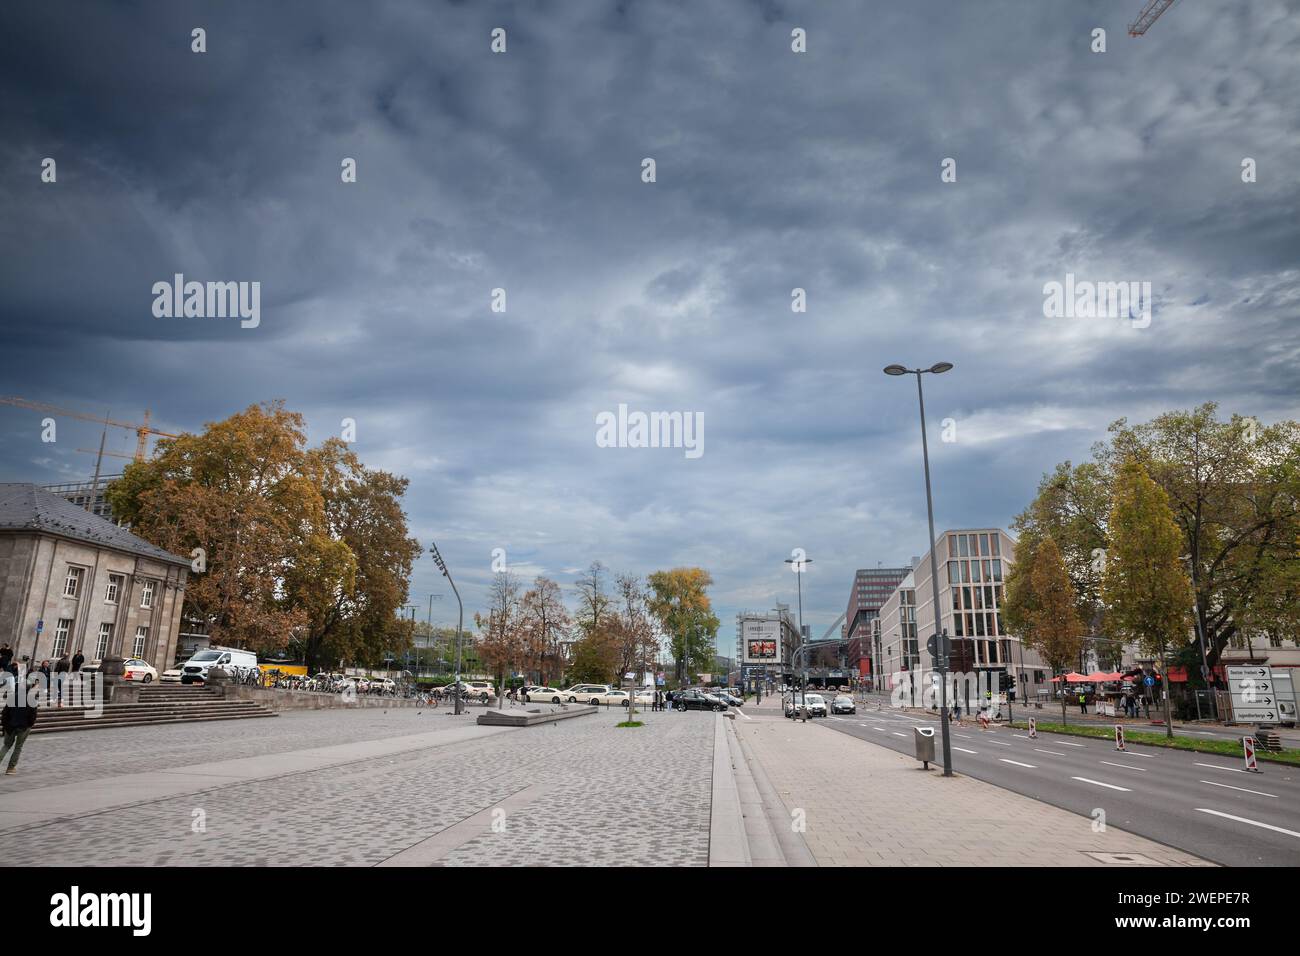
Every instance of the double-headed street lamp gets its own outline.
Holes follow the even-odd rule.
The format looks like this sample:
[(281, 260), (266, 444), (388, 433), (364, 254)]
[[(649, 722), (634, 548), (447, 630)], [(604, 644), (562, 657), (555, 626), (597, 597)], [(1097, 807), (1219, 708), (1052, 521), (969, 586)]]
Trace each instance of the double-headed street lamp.
[(955, 367), (950, 362), (939, 362), (927, 369), (909, 369), (899, 364), (891, 364), (883, 369), (886, 375), (896, 376), (915, 374), (917, 379), (920, 416), (931, 557), (931, 572), (933, 592), (935, 667), (940, 679), (940, 711), (944, 776), (952, 776), (951, 753), (947, 700), (947, 680), (948, 650), (946, 637), (941, 628), (942, 620), (939, 593), (937, 551), (935, 540), (931, 484), (921, 376), (925, 373), (942, 374)]
[(446, 577), (457, 599), (458, 606), (457, 652), (454, 692), (454, 714), (461, 715), (461, 667), (462, 659), (461, 655), (463, 618), (463, 604), (453, 580), (441, 556), (435, 543), (431, 543), (430, 552), (442, 575)]
[[(798, 559), (793, 558), (785, 559), (784, 563), (792, 565), (792, 570), (797, 574), (799, 640), (801, 645), (805, 642), (802, 623), (802, 608), (801, 585), (803, 569), (806, 564), (813, 563), (811, 558), (802, 557)], [(802, 661), (803, 665), (801, 684), (800, 706), (806, 708), (807, 659), (805, 654)], [(792, 694), (792, 708), (793, 706), (793, 692)]]

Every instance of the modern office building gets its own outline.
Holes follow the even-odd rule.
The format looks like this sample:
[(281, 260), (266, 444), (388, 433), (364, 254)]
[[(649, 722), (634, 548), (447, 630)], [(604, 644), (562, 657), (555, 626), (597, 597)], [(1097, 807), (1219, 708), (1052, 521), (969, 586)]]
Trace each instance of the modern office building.
[(857, 569), (846, 612), (843, 629), (844, 643), (840, 656), (842, 665), (863, 677), (869, 672), (872, 655), (870, 622), (879, 617), (880, 609), (909, 572), (910, 568)]
[[(1016, 636), (1007, 632), (1001, 613), (1006, 578), (1014, 558), (1015, 539), (999, 528), (949, 530), (938, 536), (935, 546), (939, 564), (939, 620), (952, 642), (949, 670), (962, 672), (1005, 671), (1016, 677), (1017, 696), (1022, 700), (1047, 689), (1050, 674), (1038, 653), (1025, 649)], [(935, 613), (930, 552), (925, 553), (881, 609), (882, 669), (886, 676), (905, 670), (932, 670), (932, 662), (925, 645), (934, 630)]]
[(121, 475), (101, 476), (96, 480), (45, 485), (44, 489), (67, 500), (91, 513), (110, 521), (114, 521), (105, 493), (111, 483), (121, 477)]
[(779, 604), (772, 612), (739, 612), (736, 619), (737, 652), (745, 688), (752, 688), (756, 683), (773, 684), (782, 683), (789, 679), (791, 672), (790, 664), (795, 650), (801, 643), (797, 621), (788, 605)]
[(165, 551), (59, 495), (29, 483), (0, 483), (0, 642), (10, 643), (17, 657), (28, 656), (35, 662), (81, 651), (87, 663), (97, 662), (109, 654), (144, 659), (161, 671), (173, 665), (190, 560)]

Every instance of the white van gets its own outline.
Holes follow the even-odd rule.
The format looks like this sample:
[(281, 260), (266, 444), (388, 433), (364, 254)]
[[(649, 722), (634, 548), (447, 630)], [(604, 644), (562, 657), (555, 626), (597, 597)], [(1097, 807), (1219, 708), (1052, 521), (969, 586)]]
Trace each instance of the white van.
[(233, 676), (246, 673), (251, 669), (257, 669), (258, 665), (256, 654), (252, 652), (238, 649), (214, 646), (198, 651), (181, 667), (181, 682), (185, 684), (206, 680), (209, 667), (220, 666)]

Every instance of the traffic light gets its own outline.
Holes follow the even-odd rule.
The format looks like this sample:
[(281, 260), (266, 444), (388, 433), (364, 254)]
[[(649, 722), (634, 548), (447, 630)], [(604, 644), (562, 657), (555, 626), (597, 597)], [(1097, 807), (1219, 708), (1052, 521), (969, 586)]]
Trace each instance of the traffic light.
[(999, 691), (1004, 693), (1015, 690), (1015, 679), (1013, 675), (1005, 671), (999, 671)]

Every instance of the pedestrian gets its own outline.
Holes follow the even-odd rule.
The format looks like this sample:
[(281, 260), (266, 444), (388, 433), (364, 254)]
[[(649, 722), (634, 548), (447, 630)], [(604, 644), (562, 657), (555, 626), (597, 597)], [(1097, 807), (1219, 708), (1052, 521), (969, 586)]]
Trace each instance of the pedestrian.
[(84, 661), (84, 656), (79, 649), (74, 655), (71, 662), (71, 670), (74, 672), (79, 672), (82, 668)]
[(54, 696), (57, 706), (62, 707), (65, 685), (67, 681), (67, 676), (70, 666), (66, 650), (60, 657), (54, 666), (55, 676)]
[(0, 760), (12, 750), (5, 773), (10, 776), (17, 773), (16, 766), (25, 741), (30, 731), (36, 722), (37, 710), (27, 699), (20, 701), (6, 693), (4, 709), (0, 713), (0, 727), (3, 731), (3, 749), (0, 749)]
[(13, 657), (13, 648), (6, 642), (0, 645), (0, 671), (7, 671), (10, 663)]
[(1087, 707), (1086, 696), (1084, 693), (1080, 693), (1078, 699), (1079, 704), (1081, 708), (1081, 713), (1086, 715), (1087, 711)]

